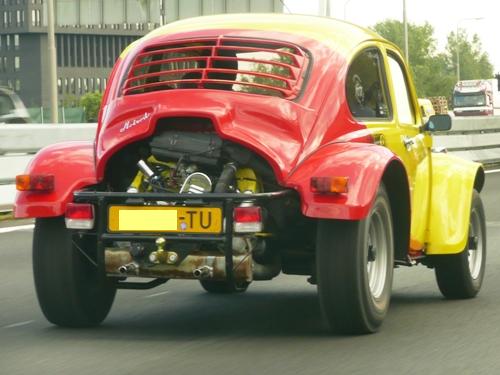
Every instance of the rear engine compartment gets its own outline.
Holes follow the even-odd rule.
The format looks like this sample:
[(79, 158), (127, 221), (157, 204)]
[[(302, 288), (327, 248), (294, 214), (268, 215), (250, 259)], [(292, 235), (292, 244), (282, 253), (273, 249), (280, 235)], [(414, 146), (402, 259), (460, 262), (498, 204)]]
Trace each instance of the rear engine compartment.
[[(213, 209), (220, 208), (223, 213), (221, 234), (231, 241), (232, 259), (232, 279), (241, 282), (250, 282), (254, 280), (269, 280), (277, 276), (280, 272), (313, 276), (314, 264), (315, 221), (302, 216), (300, 209), (300, 198), (293, 190), (277, 197), (262, 199), (257, 197), (270, 193), (283, 192), (283, 188), (277, 182), (272, 169), (265, 159), (240, 145), (220, 138), (207, 118), (170, 118), (160, 120), (152, 137), (129, 145), (118, 151), (109, 161), (106, 168), (105, 181), (101, 189), (107, 192), (127, 192), (127, 199), (120, 204), (143, 210), (152, 210), (156, 208), (173, 207), (180, 212), (187, 212), (186, 224), (180, 222), (179, 227), (186, 232), (173, 234), (157, 232), (139, 233), (122, 233), (124, 240), (108, 240), (105, 247), (105, 268), (108, 276), (127, 277), (133, 276), (161, 278), (176, 278), (210, 280), (227, 280), (227, 256), (223, 240), (205, 235), (204, 228), (209, 226)], [(229, 194), (248, 195), (248, 199), (238, 199), (232, 202), (233, 222), (229, 223), (226, 214), (228, 201), (209, 198), (216, 195)], [(173, 194), (190, 198), (181, 202), (162, 199)], [(194, 205), (199, 212), (185, 211)], [(155, 199), (142, 199), (150, 193)]]

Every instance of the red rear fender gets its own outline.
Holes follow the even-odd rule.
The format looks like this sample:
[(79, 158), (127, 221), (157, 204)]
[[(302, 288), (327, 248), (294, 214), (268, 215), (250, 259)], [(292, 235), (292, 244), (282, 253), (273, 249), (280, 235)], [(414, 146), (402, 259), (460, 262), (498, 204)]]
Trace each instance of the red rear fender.
[[(367, 216), (373, 202), (385, 170), (389, 163), (397, 157), (387, 149), (377, 145), (362, 143), (335, 143), (321, 148), (296, 168), (287, 180), (287, 186), (291, 187), (298, 191), (301, 197), (301, 208), (304, 215), (309, 217), (318, 218), (352, 220), (361, 220)], [(310, 183), (311, 177), (348, 177), (348, 192), (344, 194), (319, 194), (311, 192)]]
[(55, 176), (55, 186), (54, 191), (46, 193), (42, 192), (18, 192), (14, 206), (14, 213), (16, 218), (41, 217), (51, 217), (63, 215), (67, 203), (72, 201), (72, 196), (74, 191), (97, 183), (95, 171), (93, 142), (65, 142), (47, 147), (38, 152), (27, 167), (25, 174), (50, 174)]

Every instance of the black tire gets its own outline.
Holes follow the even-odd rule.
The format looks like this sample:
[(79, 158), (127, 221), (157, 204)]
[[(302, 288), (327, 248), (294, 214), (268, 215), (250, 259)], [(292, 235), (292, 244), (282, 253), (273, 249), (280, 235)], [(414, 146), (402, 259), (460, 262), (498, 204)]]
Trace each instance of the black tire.
[[(33, 243), (33, 267), (36, 292), (41, 309), (48, 321), (59, 326), (72, 327), (86, 327), (98, 325), (105, 319), (112, 305), (116, 292), (116, 285), (110, 280), (99, 276), (94, 265), (73, 245), (71, 233), (65, 226), (64, 218), (56, 218), (36, 219)], [(87, 251), (96, 248), (83, 243), (78, 245)]]
[[(460, 254), (444, 255), (434, 257), (435, 271), (436, 279), (441, 292), (447, 299), (465, 299), (475, 297), (481, 288), (485, 272), (486, 256), (486, 226), (484, 209), (480, 195), (476, 190), (474, 190), (472, 199), (468, 240), (466, 247)], [(477, 242), (471, 238), (477, 237)]]
[(200, 280), (200, 283), (204, 290), (210, 293), (217, 294), (243, 293), (247, 290), (250, 283), (246, 282), (240, 282), (230, 283), (226, 281), (218, 281)]
[(389, 308), (393, 277), (394, 255), (393, 225), (389, 199), (383, 185), (381, 185), (369, 214), (366, 219), (359, 221), (322, 220), (318, 223), (317, 236), (316, 263), (319, 300), (323, 316), (329, 328), (334, 332), (348, 334), (362, 334), (376, 332), (381, 325)]

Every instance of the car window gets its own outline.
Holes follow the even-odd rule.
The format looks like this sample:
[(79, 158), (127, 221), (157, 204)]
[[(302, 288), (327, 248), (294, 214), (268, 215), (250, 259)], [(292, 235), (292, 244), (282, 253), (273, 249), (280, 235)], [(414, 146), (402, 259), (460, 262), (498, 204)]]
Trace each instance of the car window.
[(415, 122), (414, 112), (411, 104), (409, 91), (406, 78), (400, 63), (393, 55), (389, 55), (389, 65), (393, 82), (394, 94), (399, 121), (400, 123), (407, 124), (414, 124)]
[(356, 118), (372, 118), (389, 119), (391, 115), (386, 93), (386, 88), (381, 61), (382, 61), (380, 52), (375, 49), (370, 49), (364, 51), (353, 60), (348, 72), (346, 84), (346, 92), (348, 104), (352, 115)]

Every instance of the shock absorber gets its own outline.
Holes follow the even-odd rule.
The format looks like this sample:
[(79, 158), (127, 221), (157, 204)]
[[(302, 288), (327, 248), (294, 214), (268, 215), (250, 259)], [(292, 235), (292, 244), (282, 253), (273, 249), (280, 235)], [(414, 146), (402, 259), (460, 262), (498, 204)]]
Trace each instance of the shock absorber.
[(214, 193), (223, 193), (230, 192), (232, 186), (234, 182), (237, 169), (236, 163), (231, 162), (226, 164), (225, 164), (222, 172), (216, 185), (214, 189)]

